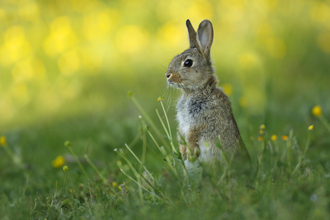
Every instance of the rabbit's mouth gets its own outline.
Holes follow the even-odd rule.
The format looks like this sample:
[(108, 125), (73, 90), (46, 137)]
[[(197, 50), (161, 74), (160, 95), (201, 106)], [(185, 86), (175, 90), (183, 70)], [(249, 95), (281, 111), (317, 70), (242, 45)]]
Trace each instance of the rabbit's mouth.
[(169, 85), (170, 83), (170, 85), (178, 87), (183, 86), (183, 83), (181, 77), (178, 73), (166, 73), (167, 81)]

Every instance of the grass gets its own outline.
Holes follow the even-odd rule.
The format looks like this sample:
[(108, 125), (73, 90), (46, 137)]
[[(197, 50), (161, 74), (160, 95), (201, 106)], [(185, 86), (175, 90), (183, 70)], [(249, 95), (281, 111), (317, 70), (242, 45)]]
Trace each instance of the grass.
[[(216, 164), (205, 165), (201, 181), (195, 184), (187, 184), (182, 161), (178, 151), (177, 142), (172, 139), (174, 125), (172, 117), (167, 117), (162, 101), (158, 107), (161, 111), (157, 111), (158, 119), (149, 115), (135, 97), (130, 96), (141, 112), (140, 120), (132, 124), (131, 119), (118, 122), (112, 121), (104, 121), (105, 116), (101, 115), (75, 119), (12, 132), (1, 139), (1, 186), (0, 213), (4, 219), (156, 219), (194, 219), (198, 218), (209, 219), (307, 219), (325, 219), (329, 216), (330, 198), (329, 176), (330, 165), (328, 160), (329, 152), (323, 143), (314, 138), (330, 134), (327, 130), (328, 121), (323, 114), (314, 116), (314, 126), (296, 127), (299, 133), (292, 129), (287, 135), (275, 137), (270, 135), (279, 131), (268, 130), (268, 126), (262, 125), (251, 138), (251, 142), (245, 141), (252, 157), (252, 169), (250, 173), (242, 175), (238, 167), (240, 161), (228, 161), (220, 166)], [(56, 167), (49, 166), (56, 155), (64, 155), (65, 163), (60, 161)], [(45, 150), (45, 146), (51, 147), (53, 151)], [(139, 129), (132, 129), (133, 124)], [(320, 151), (327, 155), (320, 156)], [(254, 125), (259, 126), (254, 119)]]

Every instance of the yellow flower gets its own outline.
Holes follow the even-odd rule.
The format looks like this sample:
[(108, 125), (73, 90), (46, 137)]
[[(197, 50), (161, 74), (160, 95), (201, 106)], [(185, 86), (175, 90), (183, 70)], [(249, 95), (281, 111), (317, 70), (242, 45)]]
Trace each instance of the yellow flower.
[(322, 114), (322, 108), (318, 105), (316, 106), (312, 109), (312, 114), (315, 116), (320, 117)]
[(272, 142), (273, 141), (276, 141), (277, 139), (277, 135), (273, 134), (271, 137)]
[(284, 135), (282, 135), (282, 139), (286, 141), (288, 140), (288, 136)]
[(162, 101), (164, 100), (160, 97), (159, 96), (158, 101)]
[(226, 95), (231, 96), (233, 92), (233, 88), (231, 84), (227, 83), (228, 84), (223, 85), (223, 90)]
[(260, 131), (259, 131), (260, 136), (261, 135), (265, 132), (261, 129)]
[(265, 125), (263, 124), (261, 124), (259, 128), (260, 130), (264, 130), (265, 129)]
[(125, 183), (124, 183), (119, 186), (118, 187), (119, 190), (123, 190), (125, 187)]
[(6, 137), (5, 136), (1, 136), (0, 139), (0, 144), (3, 148), (4, 147), (8, 144), (6, 142)]
[(119, 186), (118, 185), (118, 183), (114, 181), (113, 183), (112, 181), (112, 186), (115, 187)]
[(261, 141), (264, 139), (260, 136), (258, 136), (258, 140)]
[(60, 155), (55, 158), (56, 159), (51, 162), (53, 163), (51, 163), (54, 168), (59, 168), (63, 166), (65, 162), (65, 160), (63, 156), (61, 155)]
[(309, 131), (313, 130), (314, 125), (310, 125), (308, 128)]
[(66, 171), (64, 172), (68, 171), (68, 166), (64, 166), (63, 169), (63, 171)]

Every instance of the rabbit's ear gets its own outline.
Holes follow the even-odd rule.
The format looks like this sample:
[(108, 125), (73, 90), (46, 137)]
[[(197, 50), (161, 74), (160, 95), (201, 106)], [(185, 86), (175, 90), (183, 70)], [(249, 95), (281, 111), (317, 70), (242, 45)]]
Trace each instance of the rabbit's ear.
[(198, 44), (196, 36), (196, 32), (193, 27), (189, 19), (187, 20), (186, 21), (186, 25), (188, 33), (189, 40), (190, 46), (190, 48), (194, 48), (197, 47)]
[(209, 20), (205, 19), (200, 24), (197, 31), (198, 38), (197, 38), (204, 54), (208, 57), (210, 57), (210, 49), (213, 41), (213, 37), (214, 33), (213, 32), (213, 28), (212, 24)]

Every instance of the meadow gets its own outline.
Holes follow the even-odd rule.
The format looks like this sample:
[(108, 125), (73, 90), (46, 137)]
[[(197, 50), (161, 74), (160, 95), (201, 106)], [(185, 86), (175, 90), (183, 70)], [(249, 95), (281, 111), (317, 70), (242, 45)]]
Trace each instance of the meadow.
[[(171, 1), (131, 0), (99, 1), (78, 0), (60, 1), (24, 0), (8, 0), (0, 2), (0, 219), (251, 219), (328, 219), (330, 207), (330, 72), (330, 1), (324, 1), (210, 0)], [(252, 167), (248, 174), (242, 175), (238, 167), (244, 162), (227, 160), (222, 166), (207, 167), (200, 182), (189, 186), (184, 175), (176, 138), (175, 103), (181, 92), (166, 85), (165, 73), (170, 60), (189, 46), (184, 21), (189, 18), (196, 29), (200, 21), (207, 18), (214, 23), (215, 37), (211, 53), (219, 83), (229, 97), (238, 126), (251, 157)]]

